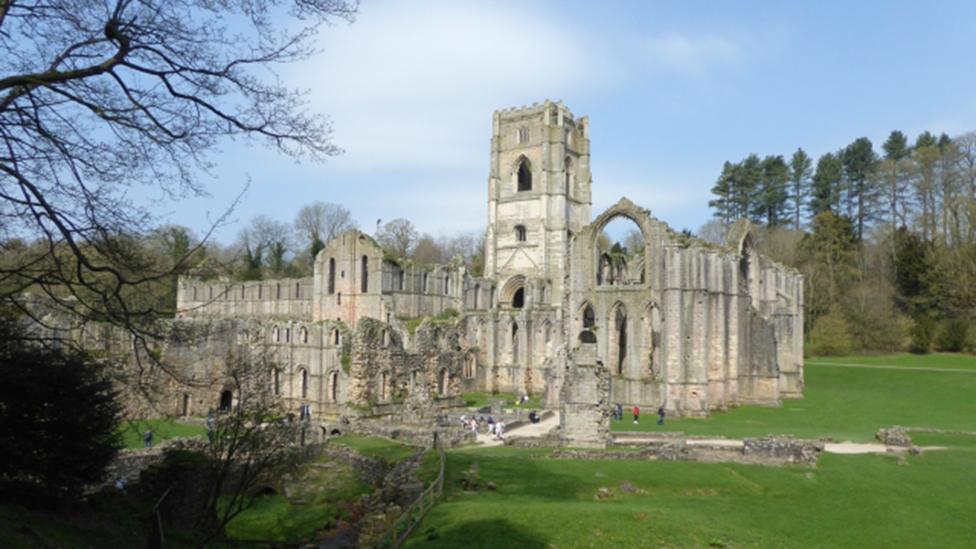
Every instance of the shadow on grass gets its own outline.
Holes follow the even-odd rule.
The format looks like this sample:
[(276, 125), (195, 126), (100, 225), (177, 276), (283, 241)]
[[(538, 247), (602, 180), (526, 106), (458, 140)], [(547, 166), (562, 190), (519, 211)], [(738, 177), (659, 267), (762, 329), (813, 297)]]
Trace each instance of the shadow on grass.
[(581, 486), (577, 477), (559, 472), (560, 466), (567, 463), (561, 460), (549, 460), (542, 456), (549, 451), (508, 450), (500, 448), (482, 452), (448, 452), (445, 480), (445, 487), (449, 498), (464, 494), (461, 481), (473, 463), (478, 463), (478, 478), (482, 484), (490, 482), (496, 486), (495, 490), (482, 489), (479, 494), (486, 497), (525, 497), (555, 501), (574, 499), (588, 490)]
[(446, 530), (442, 531), (434, 527), (429, 527), (414, 534), (406, 545), (408, 547), (425, 547), (504, 548), (542, 549), (550, 546), (546, 540), (534, 532), (505, 520), (499, 519), (469, 521), (457, 524)]

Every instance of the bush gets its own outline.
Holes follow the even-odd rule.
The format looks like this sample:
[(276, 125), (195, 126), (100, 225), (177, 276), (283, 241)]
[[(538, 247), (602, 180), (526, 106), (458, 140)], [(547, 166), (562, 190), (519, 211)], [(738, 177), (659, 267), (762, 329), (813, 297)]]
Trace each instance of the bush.
[(0, 476), (4, 481), (32, 484), (53, 499), (66, 499), (79, 495), (84, 485), (101, 481), (105, 468), (116, 455), (121, 444), (118, 428), (121, 410), (112, 384), (105, 374), (105, 365), (77, 351), (47, 348), (32, 344), (9, 322), (0, 322), (0, 411)]
[(832, 308), (827, 314), (816, 320), (810, 334), (810, 354), (817, 356), (848, 355), (853, 350), (853, 341), (850, 326), (842, 314)]
[(969, 329), (968, 324), (964, 319), (958, 318), (953, 318), (942, 323), (939, 328), (936, 343), (938, 350), (946, 352), (961, 352), (966, 348), (968, 341), (968, 333)]
[(911, 340), (910, 338), (909, 352), (916, 354), (926, 354), (930, 352), (932, 344), (933, 334), (935, 330), (935, 323), (930, 317), (922, 316), (915, 319), (915, 322), (910, 332)]

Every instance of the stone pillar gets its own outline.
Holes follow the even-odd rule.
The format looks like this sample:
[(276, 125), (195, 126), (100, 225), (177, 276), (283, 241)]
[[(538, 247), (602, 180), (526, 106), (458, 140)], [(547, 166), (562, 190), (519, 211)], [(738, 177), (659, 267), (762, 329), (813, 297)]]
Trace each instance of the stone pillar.
[(610, 438), (610, 373), (606, 366), (596, 360), (595, 344), (582, 344), (578, 350), (567, 360), (560, 399), (560, 436), (562, 445), (571, 447), (590, 448), (606, 448)]

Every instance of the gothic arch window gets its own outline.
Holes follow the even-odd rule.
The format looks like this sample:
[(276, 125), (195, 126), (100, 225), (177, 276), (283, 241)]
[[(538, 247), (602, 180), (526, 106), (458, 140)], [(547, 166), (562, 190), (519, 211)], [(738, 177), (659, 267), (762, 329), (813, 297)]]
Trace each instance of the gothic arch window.
[(337, 328), (333, 328), (331, 332), (331, 338), (334, 345), (339, 345), (340, 343), (340, 333), (338, 329)]
[(302, 343), (307, 343), (308, 341), (308, 332), (307, 328), (303, 326), (300, 331), (300, 338)]
[(564, 191), (567, 197), (571, 195), (572, 183), (574, 177), (573, 168), (573, 163), (571, 158), (567, 156), (564, 161), (564, 170), (565, 174), (564, 187)]
[(291, 328), (286, 326), (285, 331), (285, 342), (290, 342), (291, 340)]
[(273, 394), (276, 396), (280, 395), (280, 372), (276, 367), (272, 371), (272, 386)]
[(517, 144), (525, 144), (529, 142), (530, 135), (528, 127), (520, 127), (516, 132), (516, 140)]
[(337, 305), (341, 305), (341, 299), (342, 293), (340, 292), (336, 294), (336, 303)]
[(479, 284), (475, 284), (473, 294), (474, 294), (473, 301), (473, 308), (476, 309), (479, 307), (479, 302), (480, 286)]
[(333, 402), (337, 402), (339, 384), (338, 371), (334, 371), (330, 373), (329, 377), (328, 398)]
[(522, 157), (519, 162), (517, 172), (517, 190), (520, 192), (532, 190), (532, 175), (528, 160)]
[(516, 225), (514, 231), (515, 229), (515, 237), (518, 242), (526, 242), (526, 229), (524, 225)]
[(512, 299), (512, 307), (516, 309), (520, 309), (524, 307), (524, 288), (518, 288), (514, 293)]
[(583, 310), (582, 319), (583, 328), (587, 329), (595, 327), (595, 314), (593, 309), (591, 305), (587, 304), (586, 305)]
[(405, 273), (402, 269), (398, 271), (398, 287), (401, 292), (405, 289)]
[(424, 272), (422, 276), (422, 293), (427, 293), (428, 291), (428, 273)]
[(274, 326), (272, 329), (272, 340), (275, 342), (279, 342), (280, 338), (280, 331), (278, 326)]
[(613, 363), (617, 374), (624, 375), (624, 368), (627, 357), (627, 314), (626, 309), (622, 304), (618, 303), (612, 316), (613, 320), (613, 330), (611, 334), (614, 345), (612, 345), (610, 350), (614, 357)]
[(336, 265), (334, 257), (329, 259), (328, 282), (328, 293), (331, 294), (335, 292)]
[(308, 395), (308, 384), (309, 380), (308, 371), (302, 367), (299, 371), (300, 383), (300, 399), (306, 399)]
[(366, 255), (361, 256), (361, 293), (367, 293), (368, 289), (368, 259)]

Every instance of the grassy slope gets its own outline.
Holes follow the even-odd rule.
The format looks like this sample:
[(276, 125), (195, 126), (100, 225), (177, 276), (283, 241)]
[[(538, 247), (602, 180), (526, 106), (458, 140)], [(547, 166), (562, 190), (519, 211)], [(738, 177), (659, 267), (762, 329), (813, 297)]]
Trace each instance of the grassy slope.
[[(446, 500), (431, 511), (409, 542), (408, 547), (564, 547), (711, 546), (754, 547), (869, 546), (968, 547), (976, 537), (976, 521), (971, 520), (971, 510), (976, 508), (976, 436), (931, 433), (913, 435), (918, 444), (949, 446), (947, 451), (931, 451), (902, 463), (889, 455), (823, 456), (816, 469), (666, 462), (530, 460), (539, 451), (505, 448), (458, 450), (449, 453)], [(780, 409), (742, 408), (704, 420), (671, 421), (665, 428), (693, 433), (739, 436), (781, 433), (868, 441), (879, 427), (897, 424), (975, 431), (976, 359), (961, 356), (833, 358), (834, 363), (891, 364), (898, 366), (966, 369), (975, 373), (858, 369), (808, 364), (806, 400), (789, 401)], [(498, 492), (464, 493), (457, 488), (460, 476), (476, 460), (482, 480), (496, 483)], [(607, 502), (593, 499), (599, 487), (611, 488), (615, 496)], [(620, 493), (619, 485), (626, 480), (646, 494)], [(638, 427), (655, 430), (651, 416)], [(627, 421), (618, 427), (633, 428)]]
[[(515, 393), (501, 392), (497, 393), (485, 392), (471, 392), (461, 395), (465, 402), (465, 406), (471, 408), (479, 408), (490, 405), (492, 401), (500, 400), (504, 401), (503, 407), (513, 409), (518, 407), (514, 404), (519, 397)], [(526, 404), (520, 407), (529, 410), (541, 408), (541, 398), (537, 395), (532, 395)]]
[(178, 437), (202, 437), (206, 435), (206, 428), (201, 425), (179, 423), (172, 419), (156, 419), (152, 420), (143, 420), (124, 422), (119, 426), (122, 434), (124, 448), (143, 448), (143, 435), (149, 428), (154, 432), (153, 443), (157, 444), (167, 439)]
[[(831, 437), (837, 440), (870, 441), (879, 428), (896, 425), (964, 430), (976, 430), (976, 398), (976, 358), (962, 355), (896, 355), (873, 357), (845, 357), (809, 360), (805, 368), (806, 387), (803, 400), (786, 400), (781, 408), (744, 407), (732, 409), (726, 413), (716, 413), (707, 419), (668, 420), (663, 428), (655, 425), (654, 411), (646, 410), (640, 425), (633, 425), (626, 413), (624, 422), (614, 422), (613, 429), (623, 431), (681, 431), (692, 434), (738, 437), (774, 434), (791, 434), (806, 438)], [(831, 366), (822, 363), (847, 364), (891, 365), (901, 369), (855, 368)], [(945, 372), (917, 369), (928, 367), (958, 370)]]
[(330, 439), (330, 443), (340, 444), (351, 448), (363, 455), (383, 459), (391, 463), (396, 463), (416, 454), (419, 448), (386, 438), (378, 437), (370, 437), (348, 434)]

